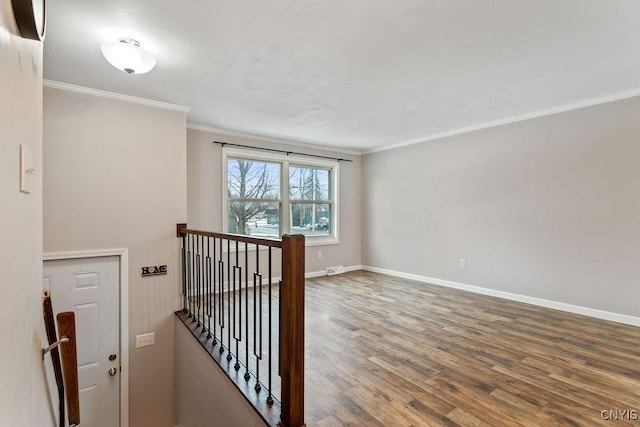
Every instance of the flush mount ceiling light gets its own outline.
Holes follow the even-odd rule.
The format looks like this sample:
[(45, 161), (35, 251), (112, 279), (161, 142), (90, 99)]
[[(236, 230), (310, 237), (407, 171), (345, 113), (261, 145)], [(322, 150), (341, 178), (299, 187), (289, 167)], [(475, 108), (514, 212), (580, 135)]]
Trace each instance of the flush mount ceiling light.
[(156, 65), (156, 58), (149, 52), (141, 48), (139, 42), (130, 38), (121, 38), (116, 42), (106, 42), (101, 45), (101, 51), (108, 62), (116, 68), (130, 74), (141, 74), (149, 72)]

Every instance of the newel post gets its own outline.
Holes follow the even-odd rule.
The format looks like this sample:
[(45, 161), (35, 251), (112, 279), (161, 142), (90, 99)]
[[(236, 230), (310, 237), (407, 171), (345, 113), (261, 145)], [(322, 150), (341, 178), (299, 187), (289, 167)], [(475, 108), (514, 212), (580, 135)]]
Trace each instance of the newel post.
[(280, 293), (281, 302), (280, 323), (280, 367), (282, 388), (281, 393), (281, 425), (287, 427), (304, 427), (304, 375), (305, 289), (305, 240), (303, 235), (282, 235), (282, 283)]

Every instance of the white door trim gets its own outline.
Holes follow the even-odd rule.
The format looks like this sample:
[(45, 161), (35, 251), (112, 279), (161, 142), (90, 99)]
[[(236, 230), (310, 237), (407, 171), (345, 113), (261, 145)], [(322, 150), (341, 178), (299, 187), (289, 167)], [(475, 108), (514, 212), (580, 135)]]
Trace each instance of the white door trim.
[(66, 252), (55, 252), (43, 254), (43, 261), (48, 261), (70, 259), (89, 258), (113, 256), (119, 256), (120, 274), (120, 333), (121, 365), (120, 388), (120, 427), (129, 427), (129, 346), (128, 307), (129, 303), (128, 298), (129, 294), (128, 287), (128, 248), (120, 248), (118, 249), (109, 249)]

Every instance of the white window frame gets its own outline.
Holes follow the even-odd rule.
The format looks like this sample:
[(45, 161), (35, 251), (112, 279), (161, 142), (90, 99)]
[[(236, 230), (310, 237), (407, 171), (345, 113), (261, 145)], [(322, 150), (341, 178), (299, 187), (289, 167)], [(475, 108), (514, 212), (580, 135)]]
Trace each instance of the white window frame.
[(223, 147), (222, 152), (222, 208), (223, 228), (224, 232), (228, 232), (228, 173), (227, 166), (229, 157), (251, 160), (272, 162), (280, 164), (280, 176), (281, 226), (280, 230), (284, 234), (291, 234), (291, 225), (290, 214), (291, 206), (289, 202), (289, 165), (329, 169), (330, 183), (331, 223), (331, 235), (305, 235), (305, 246), (339, 244), (339, 208), (338, 204), (339, 196), (339, 162), (330, 160), (310, 158), (301, 156), (289, 155), (232, 148)]

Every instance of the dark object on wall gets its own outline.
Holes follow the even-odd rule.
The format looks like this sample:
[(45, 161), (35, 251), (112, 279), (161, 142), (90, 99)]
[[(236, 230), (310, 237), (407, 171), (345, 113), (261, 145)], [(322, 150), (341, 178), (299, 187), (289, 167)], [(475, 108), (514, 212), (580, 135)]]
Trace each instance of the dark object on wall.
[(142, 277), (161, 275), (166, 275), (167, 273), (167, 265), (163, 265), (159, 266), (154, 266), (142, 267)]
[[(59, 351), (57, 347), (51, 348), (51, 354), (55, 380), (57, 387), (59, 402), (59, 426), (61, 427), (65, 426), (65, 399), (63, 377)], [(45, 291), (43, 299), (43, 314), (48, 341), (49, 345), (52, 345), (58, 341), (54, 317), (51, 301), (50, 294)]]
[(353, 160), (346, 159), (326, 156), (296, 152), (262, 147), (258, 147), (240, 144), (229, 143), (225, 142), (213, 141), (214, 145), (215, 144), (221, 145), (222, 147), (227, 146), (246, 148), (265, 151), (280, 153), (286, 154), (287, 156), (292, 155), (304, 156), (309, 157), (333, 160), (339, 162), (353, 162)]
[(79, 385), (78, 380), (77, 354), (76, 341), (75, 312), (61, 312), (56, 316), (60, 335), (70, 339), (62, 346), (61, 351), (64, 380), (67, 393), (67, 403), (69, 426), (80, 425)]
[(15, 19), (20, 35), (24, 38), (40, 41), (44, 41), (46, 26), (46, 0), (12, 0), (12, 5)]

